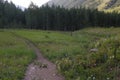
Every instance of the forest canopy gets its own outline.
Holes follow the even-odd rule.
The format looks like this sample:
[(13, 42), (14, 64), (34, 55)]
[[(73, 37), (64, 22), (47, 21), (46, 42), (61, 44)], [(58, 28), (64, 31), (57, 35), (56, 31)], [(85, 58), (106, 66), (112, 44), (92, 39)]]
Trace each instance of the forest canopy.
[(117, 12), (107, 13), (100, 11), (99, 11), (96, 9), (92, 9), (78, 8), (74, 8), (68, 9), (58, 6), (54, 6), (54, 5), (50, 7), (47, 5), (39, 7), (31, 3), (28, 9), (23, 10), (19, 7), (16, 7), (14, 3), (10, 2), (10, 4), (8, 1), (0, 0), (0, 28), (20, 28), (35, 29), (52, 30), (62, 30), (66, 31), (70, 30), (71, 31), (76, 30), (87, 27), (91, 26), (96, 27), (96, 26), (103, 27), (119, 27), (120, 25), (120, 14)]

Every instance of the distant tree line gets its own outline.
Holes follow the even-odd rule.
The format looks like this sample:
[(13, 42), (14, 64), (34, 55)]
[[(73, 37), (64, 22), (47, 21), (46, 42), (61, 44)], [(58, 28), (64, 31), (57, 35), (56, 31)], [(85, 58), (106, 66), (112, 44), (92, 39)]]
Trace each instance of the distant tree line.
[(63, 31), (72, 30), (76, 30), (87, 27), (91, 26), (108, 27), (114, 26), (115, 27), (119, 27), (120, 25), (120, 14), (116, 12), (110, 13), (101, 12), (96, 9), (92, 10), (90, 9), (80, 8), (76, 8), (66, 9), (62, 7), (57, 6), (57, 7), (53, 5), (54, 6), (49, 7), (48, 5), (40, 7), (37, 6), (32, 3), (30, 4), (29, 8), (25, 9), (24, 11), (18, 7), (17, 7), (11, 2), (9, 3), (8, 1), (0, 0), (0, 28), (20, 28), (35, 29), (52, 30), (65, 30)]
[(25, 16), (24, 11), (23, 11), (18, 7), (15, 6), (12, 2), (8, 3), (8, 1), (0, 0), (0, 28), (12, 28), (17, 26), (18, 28), (21, 24), (21, 26), (26, 24), (25, 21)]

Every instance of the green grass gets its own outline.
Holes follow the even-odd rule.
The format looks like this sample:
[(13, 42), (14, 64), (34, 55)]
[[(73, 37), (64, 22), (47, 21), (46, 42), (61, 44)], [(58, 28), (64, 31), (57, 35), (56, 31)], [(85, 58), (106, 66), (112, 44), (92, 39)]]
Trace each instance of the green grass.
[[(66, 80), (88, 80), (86, 79), (92, 80), (95, 78), (98, 80), (106, 80), (107, 78), (111, 78), (109, 79), (112, 80), (117, 76), (113, 74), (117, 72), (115, 72), (114, 60), (112, 60), (108, 59), (106, 62), (97, 64), (100, 60), (105, 60), (103, 59), (105, 58), (101, 57), (101, 53), (107, 52), (106, 51), (104, 47), (108, 47), (105, 45), (108, 45), (107, 40), (109, 41), (112, 38), (111, 42), (115, 42), (116, 37), (119, 45), (120, 38), (120, 28), (88, 28), (86, 29), (85, 29), (73, 32), (73, 33), (72, 37), (70, 32), (65, 32), (49, 31), (31, 30), (19, 30), (15, 31), (15, 33), (30, 40), (36, 44), (43, 54), (46, 57), (50, 60), (57, 64), (57, 67), (60, 72), (66, 77)], [(102, 52), (98, 51), (97, 53), (92, 53), (91, 54), (90, 49), (95, 48), (101, 49)], [(116, 48), (118, 49), (117, 54), (118, 52), (117, 56), (120, 56), (120, 48)], [(108, 67), (112, 67), (112, 71), (109, 71), (109, 74), (107, 70)], [(104, 46), (97, 46), (96, 48), (97, 43), (100, 43)], [(118, 65), (116, 66), (119, 66), (120, 61), (117, 61)], [(110, 50), (107, 53), (108, 56), (110, 51)], [(119, 74), (120, 73), (119, 70), (117, 74)], [(111, 49), (109, 47), (107, 48)], [(111, 44), (110, 46), (112, 46)]]
[[(82, 35), (79, 35), (79, 38), (82, 38), (79, 40), (77, 36), (71, 36), (69, 32), (64, 33), (64, 32), (47, 31), (31, 30), (27, 31), (29, 30), (25, 30), (23, 31), (16, 31), (17, 33), (18, 34), (34, 42), (40, 49), (46, 57), (53, 61), (55, 61), (64, 57), (71, 56), (79, 54), (84, 54), (88, 51), (86, 49), (89, 46), (87, 46), (90, 41), (88, 41), (88, 38)], [(82, 47), (87, 47), (85, 48)]]
[[(11, 31), (17, 35), (25, 38), (33, 42), (40, 50), (46, 58), (47, 58), (56, 64), (57, 66), (58, 71), (64, 75), (66, 79), (67, 80), (94, 80), (95, 77), (95, 80), (116, 80), (116, 76), (118, 78), (120, 74), (120, 68), (119, 70), (120, 62), (120, 34), (120, 28), (86, 28), (88, 29), (83, 29), (72, 33), (72, 37), (70, 32), (48, 31), (36, 30), (9, 30), (10, 31)], [(25, 43), (17, 38), (11, 34), (9, 34), (7, 33), (8, 30), (6, 30), (6, 32), (0, 32), (0, 36), (1, 38), (0, 43), (2, 55), (6, 56), (1, 58), (3, 58), (6, 60), (12, 61), (11, 62), (12, 65), (14, 63), (13, 67), (16, 67), (14, 68), (19, 69), (15, 75), (14, 76), (12, 80), (18, 80), (22, 78), (24, 70), (25, 70), (26, 66), (29, 62), (33, 58), (31, 50), (29, 52), (29, 49)], [(6, 67), (5, 69), (3, 65), (2, 74), (4, 76), (8, 75), (6, 74), (8, 73), (4, 74)], [(90, 52), (90, 49), (94, 49), (95, 48), (99, 50), (96, 52)], [(25, 64), (25, 66), (19, 68), (16, 64)], [(21, 70), (22, 68), (22, 74), (18, 73), (19, 71), (21, 72), (20, 68)], [(18, 77), (21, 76), (21, 78), (15, 79), (15, 77)], [(9, 65), (9, 63), (5, 61), (6, 65)], [(8, 59), (9, 55), (13, 55), (11, 56), (13, 57), (10, 56), (10, 60)], [(115, 58), (112, 57), (115, 56), (116, 53), (117, 57)], [(107, 57), (106, 59), (104, 56), (105, 54)], [(16, 62), (16, 58), (18, 59)], [(7, 57), (6, 55), (7, 53)], [(117, 68), (117, 72), (116, 70)]]
[(6, 31), (2, 30), (0, 30), (0, 80), (22, 80), (24, 76), (27, 65), (30, 63), (35, 56), (33, 53), (33, 51), (29, 49), (25, 42), (16, 37), (12, 34)]

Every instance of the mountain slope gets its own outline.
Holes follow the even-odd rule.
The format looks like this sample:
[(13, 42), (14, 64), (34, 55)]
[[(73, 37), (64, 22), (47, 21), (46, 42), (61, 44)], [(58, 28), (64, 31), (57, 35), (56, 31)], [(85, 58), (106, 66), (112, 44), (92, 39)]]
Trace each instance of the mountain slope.
[(58, 6), (62, 6), (66, 8), (71, 8), (76, 7), (74, 8), (80, 7), (84, 7), (93, 9), (104, 10), (117, 10), (117, 12), (120, 8), (120, 0), (50, 0), (47, 4), (50, 6), (54, 4), (54, 5)]

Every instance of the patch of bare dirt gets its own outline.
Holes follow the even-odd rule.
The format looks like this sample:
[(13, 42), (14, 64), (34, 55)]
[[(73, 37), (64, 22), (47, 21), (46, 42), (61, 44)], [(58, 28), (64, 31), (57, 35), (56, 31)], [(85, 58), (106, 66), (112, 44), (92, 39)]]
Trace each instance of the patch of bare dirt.
[(28, 44), (30, 48), (34, 50), (37, 56), (37, 59), (32, 63), (28, 66), (25, 76), (24, 80), (65, 80), (63, 76), (59, 74), (58, 73), (56, 67), (56, 65), (51, 62), (42, 56), (42, 55), (38, 48), (31, 42), (27, 41), (27, 45)]

